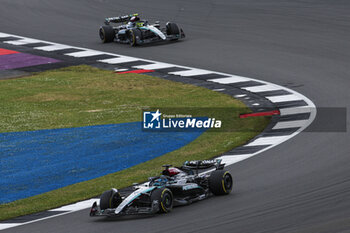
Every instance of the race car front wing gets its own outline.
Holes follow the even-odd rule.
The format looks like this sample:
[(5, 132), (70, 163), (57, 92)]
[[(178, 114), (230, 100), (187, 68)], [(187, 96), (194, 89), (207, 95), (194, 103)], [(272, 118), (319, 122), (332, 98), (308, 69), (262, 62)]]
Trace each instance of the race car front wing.
[(94, 202), (92, 206), (90, 211), (90, 215), (91, 217), (100, 216), (110, 216), (108, 217), (116, 216), (135, 215), (151, 214), (155, 214), (160, 211), (159, 210), (159, 203), (156, 199), (151, 203), (151, 207), (140, 207), (130, 206), (126, 208), (122, 211), (118, 213), (116, 213), (116, 208), (113, 208), (102, 210), (100, 208), (97, 204), (97, 202)]

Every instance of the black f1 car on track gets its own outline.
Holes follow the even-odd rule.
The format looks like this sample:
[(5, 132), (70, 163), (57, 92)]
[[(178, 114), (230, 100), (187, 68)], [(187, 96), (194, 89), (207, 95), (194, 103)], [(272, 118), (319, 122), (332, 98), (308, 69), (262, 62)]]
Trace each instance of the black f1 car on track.
[[(138, 14), (129, 15), (107, 18), (105, 20), (105, 25), (101, 26), (99, 30), (99, 36), (103, 43), (106, 43), (115, 41), (121, 43), (129, 44), (133, 46), (138, 45), (162, 41), (176, 40), (186, 37), (183, 31), (177, 24), (169, 22), (167, 23), (165, 28), (161, 28), (158, 21), (153, 24), (149, 24), (147, 20), (141, 20), (138, 16)], [(111, 23), (120, 24), (120, 25), (111, 26)]]
[(90, 216), (117, 216), (141, 214), (145, 214), (166, 213), (171, 211), (174, 206), (186, 205), (196, 201), (202, 200), (213, 195), (223, 195), (228, 194), (232, 191), (233, 182), (231, 174), (227, 171), (223, 170), (225, 164), (221, 164), (221, 160), (215, 160), (193, 161), (187, 161), (180, 167), (171, 167), (171, 165), (164, 165), (165, 168), (160, 176), (156, 177), (150, 177), (148, 182), (140, 185), (133, 186), (133, 192), (127, 195), (121, 194), (117, 189), (113, 189), (106, 191), (101, 195), (99, 205), (94, 201), (90, 211)]

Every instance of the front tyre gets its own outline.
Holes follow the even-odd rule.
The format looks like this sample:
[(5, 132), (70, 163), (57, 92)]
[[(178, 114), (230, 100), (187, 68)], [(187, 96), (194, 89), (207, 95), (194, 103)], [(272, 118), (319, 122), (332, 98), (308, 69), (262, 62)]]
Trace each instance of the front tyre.
[(101, 210), (104, 210), (110, 208), (116, 208), (122, 201), (122, 199), (119, 193), (116, 189), (112, 189), (107, 191), (106, 191), (101, 195), (100, 200), (100, 206)]
[(215, 195), (223, 195), (228, 194), (231, 192), (233, 184), (233, 180), (231, 175), (228, 171), (220, 170), (216, 170), (211, 173), (208, 182), (209, 180), (209, 188), (211, 192)]
[(166, 188), (159, 188), (154, 190), (153, 189), (151, 196), (151, 202), (153, 203), (154, 200), (157, 200), (159, 204), (159, 213), (167, 213), (171, 211), (173, 207), (173, 195), (170, 189)]
[(115, 36), (115, 32), (112, 26), (101, 26), (99, 30), (99, 34), (100, 38), (103, 43), (108, 43), (114, 41)]
[(182, 30), (183, 29), (180, 29), (178, 25), (175, 23), (168, 22), (166, 25), (166, 31), (167, 35), (172, 36), (173, 36), (175, 37), (171, 40), (177, 40), (181, 38), (184, 34)]
[(128, 36), (129, 44), (132, 46), (136, 46), (138, 41), (138, 40), (142, 40), (142, 35), (141, 30), (137, 28), (133, 28), (128, 31)]

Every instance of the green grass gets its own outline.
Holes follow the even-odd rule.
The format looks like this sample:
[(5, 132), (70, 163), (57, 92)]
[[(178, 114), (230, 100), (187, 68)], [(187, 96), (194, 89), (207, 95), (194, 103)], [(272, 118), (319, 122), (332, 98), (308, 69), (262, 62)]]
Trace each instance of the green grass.
[(206, 159), (216, 156), (244, 143), (259, 133), (268, 125), (270, 117), (260, 117), (237, 120), (237, 114), (249, 111), (243, 103), (227, 95), (202, 88), (143, 75), (133, 74), (119, 74), (86, 66), (77, 66), (38, 73), (31, 76), (19, 79), (0, 81), (0, 132), (11, 132), (44, 129), (74, 127), (103, 124), (112, 124), (125, 122), (140, 121), (142, 109), (152, 107), (173, 109), (178, 108), (197, 107), (194, 111), (194, 115), (210, 114), (218, 119), (224, 120), (225, 132), (209, 131), (204, 133), (194, 141), (184, 147), (157, 158), (122, 171), (31, 197), (0, 205), (0, 220), (6, 219), (50, 209), (96, 196), (111, 187), (122, 188), (128, 186), (133, 183), (145, 181), (148, 177), (159, 174), (162, 164), (180, 165), (185, 160)]

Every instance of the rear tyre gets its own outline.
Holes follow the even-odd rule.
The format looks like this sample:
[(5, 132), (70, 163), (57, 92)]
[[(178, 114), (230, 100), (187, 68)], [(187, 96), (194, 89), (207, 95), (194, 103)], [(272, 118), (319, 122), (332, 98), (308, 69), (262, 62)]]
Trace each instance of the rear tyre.
[(112, 26), (101, 26), (99, 30), (99, 34), (100, 38), (103, 43), (108, 43), (113, 41), (115, 37), (115, 32)]
[(209, 181), (209, 188), (211, 192), (215, 195), (223, 195), (228, 194), (231, 192), (233, 184), (233, 180), (231, 175), (228, 171), (220, 170), (215, 170), (210, 174)]
[(142, 35), (141, 30), (136, 28), (137, 29), (133, 28), (128, 31), (128, 36), (129, 44), (132, 46), (136, 46), (138, 40), (142, 40)]
[(153, 189), (151, 196), (151, 202), (153, 203), (154, 200), (158, 200), (159, 206), (159, 213), (167, 213), (171, 211), (173, 207), (173, 195), (171, 191), (167, 188), (159, 188), (154, 190)]
[(118, 191), (116, 189), (113, 189), (106, 191), (101, 195), (100, 200), (100, 206), (101, 210), (107, 209), (110, 208), (115, 208), (120, 204), (122, 200), (120, 195)]

